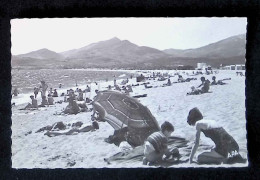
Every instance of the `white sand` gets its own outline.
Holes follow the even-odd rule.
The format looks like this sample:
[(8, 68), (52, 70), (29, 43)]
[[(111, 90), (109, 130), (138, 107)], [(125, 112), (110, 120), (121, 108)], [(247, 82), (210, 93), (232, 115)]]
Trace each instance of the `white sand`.
[[(72, 135), (65, 135), (54, 137), (49, 137), (43, 134), (46, 132), (34, 133), (39, 129), (43, 127), (59, 121), (66, 123), (71, 123), (81, 121), (86, 125), (91, 124), (90, 116), (93, 112), (85, 112), (74, 115), (54, 115), (54, 113), (59, 112), (66, 107), (67, 103), (58, 104), (33, 111), (22, 111), (17, 109), (26, 105), (24, 103), (30, 101), (28, 94), (17, 97), (12, 101), (21, 105), (13, 107), (12, 124), (12, 168), (77, 168), (128, 167), (144, 167), (141, 162), (127, 161), (123, 163), (113, 163), (109, 165), (103, 160), (121, 151), (117, 146), (104, 142), (104, 139), (113, 134), (113, 129), (107, 122), (99, 123), (100, 129), (94, 132), (89, 132)], [(193, 143), (195, 136), (195, 129), (186, 123), (186, 118), (190, 109), (197, 106), (201, 111), (206, 119), (211, 119), (215, 120), (223, 126), (234, 138), (238, 142), (242, 156), (247, 157), (246, 139), (245, 100), (245, 77), (237, 76), (234, 71), (221, 71), (216, 75), (217, 79), (232, 78), (232, 80), (228, 80), (226, 85), (211, 86), (210, 89), (213, 93), (191, 96), (186, 96), (186, 93), (190, 91), (190, 87), (200, 85), (200, 76), (190, 76), (199, 79), (190, 82), (174, 84), (169, 87), (161, 87), (146, 89), (142, 86), (133, 87), (133, 91), (132, 95), (143, 94), (149, 94), (144, 98), (140, 98), (141, 103), (148, 107), (161, 125), (165, 120), (171, 122), (175, 128), (174, 136), (179, 136), (185, 138)], [(108, 85), (113, 85), (113, 82), (100, 82), (99, 86), (92, 83), (91, 87), (92, 91), (89, 96), (93, 97), (95, 89), (105, 90)], [(201, 134), (201, 139), (200, 144), (214, 145), (212, 141)], [(172, 167), (203, 167), (198, 165), (186, 163)], [(151, 80), (149, 85), (159, 86), (166, 82), (155, 81)], [(247, 164), (234, 164), (233, 166), (247, 166)], [(136, 84), (135, 79), (131, 79), (130, 84)], [(221, 165), (213, 167), (231, 167), (228, 165)], [(177, 81), (177, 76), (171, 78), (171, 81)], [(205, 75), (211, 81), (212, 75)], [(204, 150), (199, 148), (196, 155)], [(173, 74), (174, 71), (165, 71)], [(54, 101), (62, 99), (61, 96)], [(58, 90), (59, 94), (64, 90)], [(184, 79), (189, 76), (183, 75)], [(31, 131), (27, 136), (26, 134)]]

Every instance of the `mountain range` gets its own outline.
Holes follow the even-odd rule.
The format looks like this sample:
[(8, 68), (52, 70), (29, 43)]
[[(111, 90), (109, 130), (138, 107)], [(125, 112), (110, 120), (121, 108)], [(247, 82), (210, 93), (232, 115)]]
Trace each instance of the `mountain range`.
[(121, 40), (115, 37), (108, 40), (90, 44), (81, 48), (58, 53), (47, 49), (42, 49), (24, 54), (12, 56), (12, 68), (26, 68), (30, 69), (51, 68), (105, 68), (114, 69), (118, 68), (131, 69), (170, 69), (175, 68), (179, 65), (191, 66), (196, 67), (196, 64), (200, 62), (204, 62), (214, 67), (219, 67), (220, 65), (241, 64), (245, 63), (245, 52), (246, 34), (233, 36), (211, 44), (199, 48), (183, 50), (175, 49), (167, 49), (162, 51), (157, 49), (145, 46), (139, 46), (127, 40)]

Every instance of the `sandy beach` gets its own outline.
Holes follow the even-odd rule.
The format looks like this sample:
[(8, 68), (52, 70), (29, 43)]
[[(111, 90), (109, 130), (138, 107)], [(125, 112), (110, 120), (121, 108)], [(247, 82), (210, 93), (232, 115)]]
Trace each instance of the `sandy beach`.
[[(11, 101), (17, 103), (12, 109), (12, 168), (100, 168), (141, 167), (145, 168), (150, 166), (142, 165), (142, 161), (135, 161), (115, 162), (108, 164), (103, 160), (121, 151), (121, 149), (115, 145), (106, 143), (104, 139), (113, 134), (114, 130), (107, 122), (99, 122), (100, 128), (93, 132), (88, 132), (70, 135), (64, 135), (53, 137), (48, 137), (42, 132), (36, 133), (36, 131), (45, 126), (50, 125), (60, 121), (69, 124), (79, 121), (83, 122), (83, 126), (91, 124), (91, 116), (93, 112), (84, 112), (74, 115), (58, 115), (69, 103), (56, 104), (48, 107), (42, 107), (37, 110), (18, 110), (30, 102), (29, 93), (24, 94), (20, 94)], [(194, 127), (189, 126), (186, 121), (189, 110), (197, 106), (203, 114), (205, 119), (214, 120), (221, 124), (234, 139), (238, 142), (240, 149), (240, 153), (243, 157), (247, 157), (246, 125), (245, 112), (245, 76), (237, 76), (235, 71), (227, 70), (220, 70), (218, 74), (189, 76), (182, 71), (178, 72), (185, 78), (194, 77), (198, 79), (189, 82), (172, 84), (171, 86), (161, 87), (168, 81), (147, 80), (153, 88), (146, 89), (143, 85), (133, 86), (133, 91), (130, 96), (147, 94), (147, 97), (139, 98), (140, 102), (149, 109), (160, 125), (165, 121), (171, 122), (174, 126), (175, 130), (172, 135), (184, 138), (188, 141), (189, 148), (193, 145), (196, 131)], [(203, 76), (211, 81), (213, 75), (220, 79), (231, 78), (231, 80), (227, 80), (225, 85), (210, 86), (211, 93), (187, 96), (186, 93), (191, 91), (191, 86), (198, 86), (201, 82), (199, 77)], [(101, 91), (107, 89), (108, 85), (113, 86), (113, 81), (99, 81), (97, 85), (91, 82), (91, 92), (86, 94), (85, 97), (93, 98), (95, 95), (95, 88)], [(246, 166), (249, 164), (217, 165), (204, 165), (192, 164), (184, 163), (171, 166), (174, 167), (235, 167)], [(200, 146), (196, 154), (197, 155), (205, 150), (211, 149), (215, 144), (203, 135), (201, 135)], [(162, 71), (174, 76), (170, 78), (172, 82), (176, 82), (179, 77), (173, 74), (177, 71), (172, 70)], [(143, 74), (148, 77), (152, 71), (138, 71), (140, 72), (127, 71), (131, 73)], [(116, 82), (119, 84), (126, 77), (122, 71), (121, 79)], [(136, 79), (129, 79), (129, 84), (137, 84)], [(69, 87), (58, 90), (59, 95)], [(56, 97), (55, 101), (63, 100), (63, 97)], [(78, 88), (84, 89), (87, 85), (80, 85)], [(40, 102), (40, 97), (38, 97), (38, 105)], [(185, 71), (190, 74), (193, 71)], [(70, 87), (75, 90), (77, 87)], [(90, 104), (87, 108), (91, 108)]]

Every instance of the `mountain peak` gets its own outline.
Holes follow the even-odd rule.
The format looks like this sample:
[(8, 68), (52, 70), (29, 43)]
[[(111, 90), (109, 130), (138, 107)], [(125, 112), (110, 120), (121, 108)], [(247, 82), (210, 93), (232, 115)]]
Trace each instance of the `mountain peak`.
[(112, 38), (107, 41), (113, 41), (117, 42), (121, 41), (119, 38), (115, 37)]

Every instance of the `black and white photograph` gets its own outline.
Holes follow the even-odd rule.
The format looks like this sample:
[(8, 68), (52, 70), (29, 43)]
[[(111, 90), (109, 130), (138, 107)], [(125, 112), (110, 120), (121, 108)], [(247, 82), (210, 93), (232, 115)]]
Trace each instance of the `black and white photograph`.
[(75, 18), (11, 19), (11, 27), (12, 103), (12, 168), (43, 168), (47, 169), (62, 168), (135, 168), (230, 167), (248, 167), (245, 96), (246, 30), (247, 18), (231, 17), (208, 17), (185, 18), (166, 17), (164, 18)]

